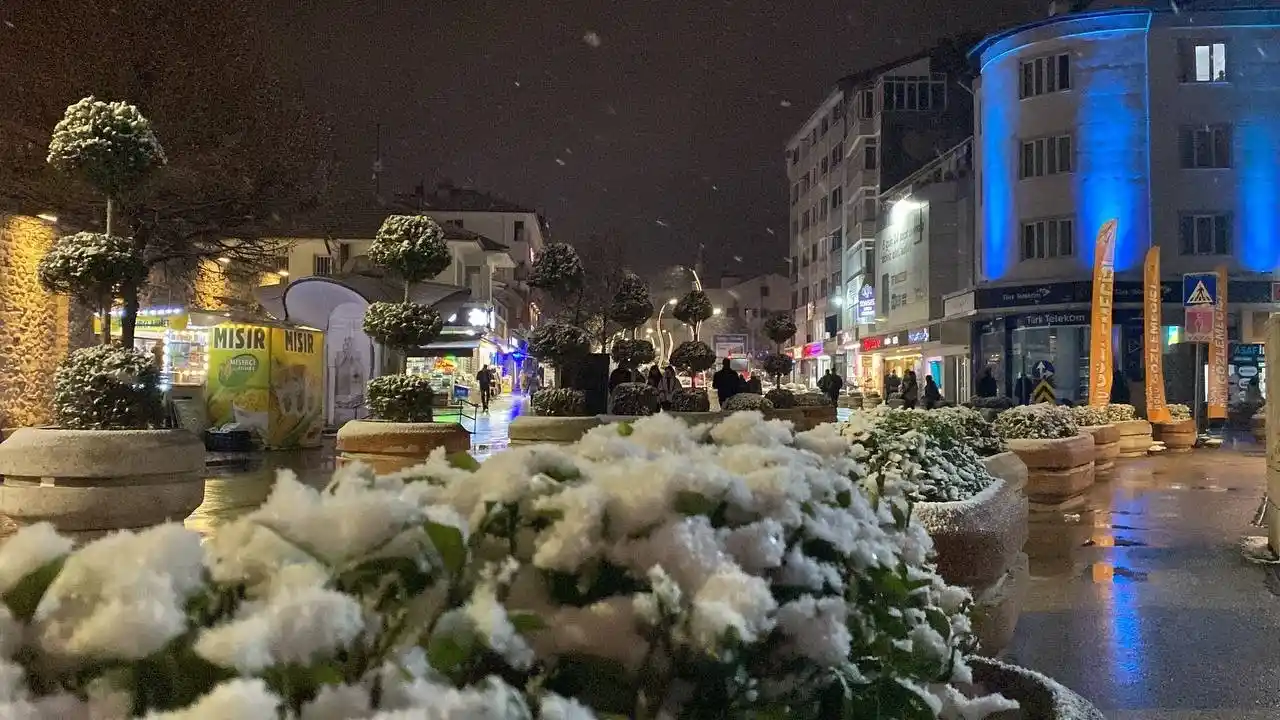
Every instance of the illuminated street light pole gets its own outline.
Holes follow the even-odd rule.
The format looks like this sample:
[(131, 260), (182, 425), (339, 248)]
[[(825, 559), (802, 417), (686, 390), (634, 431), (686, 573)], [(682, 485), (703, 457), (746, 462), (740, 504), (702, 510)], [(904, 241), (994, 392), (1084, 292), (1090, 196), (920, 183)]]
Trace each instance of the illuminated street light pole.
[(660, 307), (657, 316), (656, 321), (659, 346), (658, 356), (659, 360), (666, 358), (665, 343), (663, 336), (662, 315), (666, 307), (676, 305), (677, 300), (672, 298)]

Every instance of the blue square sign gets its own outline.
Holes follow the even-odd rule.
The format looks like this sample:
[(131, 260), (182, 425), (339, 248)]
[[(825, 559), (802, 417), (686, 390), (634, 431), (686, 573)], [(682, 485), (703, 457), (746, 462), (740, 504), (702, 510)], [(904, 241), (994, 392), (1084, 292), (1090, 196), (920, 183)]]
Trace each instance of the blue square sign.
[(1197, 273), (1195, 274), (1184, 274), (1183, 279), (1183, 302), (1185, 307), (1204, 306), (1213, 306), (1217, 300), (1217, 281), (1218, 277), (1216, 273)]

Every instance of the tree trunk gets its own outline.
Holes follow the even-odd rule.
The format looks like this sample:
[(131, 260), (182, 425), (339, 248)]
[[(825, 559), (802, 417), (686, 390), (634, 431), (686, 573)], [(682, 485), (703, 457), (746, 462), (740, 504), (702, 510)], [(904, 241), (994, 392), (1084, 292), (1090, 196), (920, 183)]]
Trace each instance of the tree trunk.
[(99, 309), (99, 315), (101, 326), (99, 336), (100, 341), (102, 345), (109, 345), (111, 342), (111, 330), (110, 326), (111, 316), (111, 297), (108, 293), (100, 302)]
[(140, 304), (140, 290), (137, 283), (128, 283), (122, 289), (124, 303), (121, 319), (121, 346), (127, 348), (133, 348), (136, 332), (136, 325)]

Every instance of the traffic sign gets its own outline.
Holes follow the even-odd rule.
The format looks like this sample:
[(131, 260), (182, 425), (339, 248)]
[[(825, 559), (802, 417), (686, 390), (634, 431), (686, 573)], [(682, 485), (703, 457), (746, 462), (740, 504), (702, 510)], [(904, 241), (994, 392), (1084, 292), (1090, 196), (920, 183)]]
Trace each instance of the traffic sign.
[(1054, 376), (1055, 372), (1054, 366), (1050, 361), (1044, 360), (1040, 360), (1033, 368), (1033, 372), (1034, 376), (1048, 378)]
[(1218, 297), (1217, 280), (1217, 273), (1196, 273), (1194, 274), (1184, 274), (1183, 279), (1183, 304), (1188, 307), (1201, 306), (1213, 306), (1216, 302)]
[(1032, 394), (1032, 403), (1056, 403), (1056, 394), (1053, 385), (1047, 380), (1042, 380), (1035, 388)]
[(1185, 308), (1184, 341), (1194, 343), (1207, 343), (1212, 341), (1213, 331), (1213, 322), (1214, 310), (1212, 305), (1193, 305)]

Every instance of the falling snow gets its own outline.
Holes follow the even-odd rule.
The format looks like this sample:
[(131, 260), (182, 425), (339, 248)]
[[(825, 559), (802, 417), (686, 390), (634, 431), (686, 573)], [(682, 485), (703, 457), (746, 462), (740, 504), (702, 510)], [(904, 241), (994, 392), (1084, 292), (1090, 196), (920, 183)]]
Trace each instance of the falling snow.
[(601, 37), (595, 32), (589, 31), (584, 34), (582, 39), (589, 47), (598, 48), (601, 44)]
[(665, 228), (669, 227), (668, 223), (663, 220), (659, 219), (656, 219), (655, 222), (658, 225)]
[(555, 161), (558, 165), (562, 166), (566, 166), (566, 162), (562, 159), (560, 158), (556, 158)]
[(792, 105), (790, 101), (784, 99), (784, 100), (780, 101), (780, 106), (785, 108), (789, 108)]

